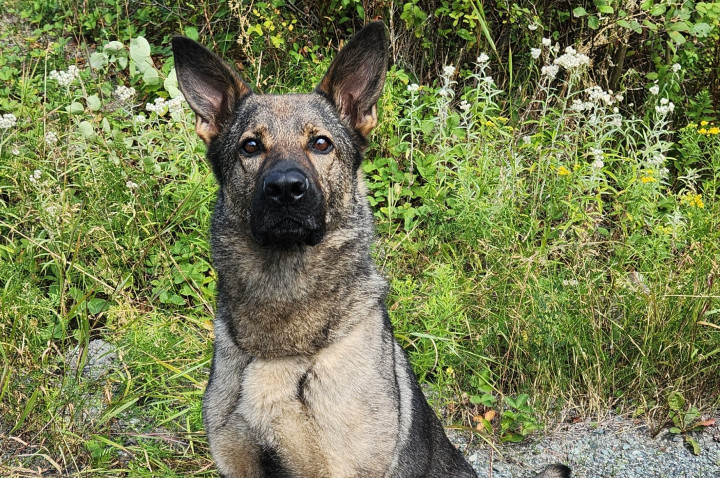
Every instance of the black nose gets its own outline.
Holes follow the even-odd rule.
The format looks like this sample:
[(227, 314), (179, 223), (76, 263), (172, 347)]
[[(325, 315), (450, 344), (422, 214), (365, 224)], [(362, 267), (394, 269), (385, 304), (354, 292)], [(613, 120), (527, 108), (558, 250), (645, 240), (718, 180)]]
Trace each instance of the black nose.
[(263, 183), (263, 190), (267, 198), (284, 205), (291, 205), (297, 203), (305, 194), (309, 186), (309, 181), (306, 175), (296, 169), (285, 171), (272, 171), (268, 173)]

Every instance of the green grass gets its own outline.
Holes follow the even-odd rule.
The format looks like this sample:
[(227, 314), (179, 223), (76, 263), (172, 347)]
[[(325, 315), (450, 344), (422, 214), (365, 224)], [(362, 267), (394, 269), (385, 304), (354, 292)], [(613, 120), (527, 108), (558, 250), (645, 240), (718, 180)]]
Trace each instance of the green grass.
[[(490, 410), (499, 412), (483, 432), (488, 440), (519, 440), (564, 408), (589, 417), (613, 408), (664, 422), (679, 395), (686, 410), (712, 408), (720, 403), (720, 288), (715, 278), (720, 267), (720, 136), (692, 126), (680, 129), (654, 110), (664, 92), (639, 106), (596, 106), (597, 124), (571, 109), (573, 99), (587, 100), (588, 73), (561, 74), (553, 85), (535, 74), (536, 102), (526, 98), (522, 111), (510, 110), (507, 95), (484, 78), (492, 73), (470, 63), (455, 75), (411, 92), (408, 73), (393, 68), (379, 109), (382, 119), (364, 167), (378, 224), (376, 259), (392, 282), (388, 304), (400, 343), (408, 350), (418, 377), (433, 388), (435, 405), (444, 405), (457, 425), (475, 427), (473, 418)], [(86, 48), (67, 42), (60, 27), (28, 32), (16, 21), (0, 26), (3, 55), (0, 72), (9, 82), (0, 89), (0, 114), (14, 113), (18, 123), (0, 133), (0, 474), (18, 477), (56, 470), (87, 476), (190, 476), (214, 474), (201, 424), (201, 401), (210, 361), (215, 282), (206, 241), (215, 186), (188, 107), (158, 116), (144, 107), (173, 89), (118, 61), (91, 69)], [(95, 381), (85, 378), (70, 366), (91, 340), (100, 338), (118, 347), (116, 369)], [(77, 63), (80, 74), (67, 89), (49, 73)], [(170, 58), (153, 48), (153, 57), (161, 81), (170, 74)], [(136, 88), (134, 99), (123, 102), (113, 94), (119, 84)], [(307, 60), (316, 77), (301, 79), (294, 89), (310, 89), (322, 70)]]

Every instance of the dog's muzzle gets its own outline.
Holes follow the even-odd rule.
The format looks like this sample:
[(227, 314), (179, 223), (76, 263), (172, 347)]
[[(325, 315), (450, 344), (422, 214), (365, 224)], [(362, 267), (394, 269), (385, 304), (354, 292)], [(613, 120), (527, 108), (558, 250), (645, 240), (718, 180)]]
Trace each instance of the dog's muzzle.
[(251, 209), (251, 230), (254, 238), (260, 245), (286, 247), (297, 244), (317, 245), (322, 239), (325, 232), (325, 217), (324, 204), (321, 190), (317, 187), (306, 172), (294, 163), (288, 162), (281, 162), (265, 172), (260, 179), (253, 198)]

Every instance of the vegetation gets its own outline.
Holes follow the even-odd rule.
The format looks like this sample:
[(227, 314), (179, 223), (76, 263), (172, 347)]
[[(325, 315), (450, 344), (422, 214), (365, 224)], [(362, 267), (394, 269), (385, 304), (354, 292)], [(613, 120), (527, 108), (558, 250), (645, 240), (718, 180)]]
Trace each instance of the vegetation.
[[(647, 418), (659, 426), (670, 420), (690, 445), (702, 411), (720, 404), (720, 254), (719, 3), (648, 0), (625, 11), (622, 2), (484, 4), (464, 0), (408, 1), (391, 12), (385, 2), (257, 2), (141, 3), (116, 0), (85, 2), (7, 0), (0, 26), (0, 443), (0, 472), (10, 476), (62, 472), (84, 475), (181, 476), (214, 474), (201, 426), (201, 401), (210, 360), (215, 283), (206, 240), (215, 186), (193, 127), (194, 117), (178, 93), (169, 46), (170, 35), (181, 32), (236, 60), (239, 71), (262, 92), (307, 91), (320, 79), (340, 41), (369, 18), (382, 17), (391, 27), (394, 61), (379, 110), (382, 117), (364, 167), (378, 224), (377, 260), (391, 281), (389, 305), (398, 337), (450, 422), (490, 441), (518, 441), (552, 420), (555, 412), (582, 418), (614, 409)], [(110, 373), (94, 378), (80, 373), (89, 343), (99, 338), (115, 346), (118, 356)]]

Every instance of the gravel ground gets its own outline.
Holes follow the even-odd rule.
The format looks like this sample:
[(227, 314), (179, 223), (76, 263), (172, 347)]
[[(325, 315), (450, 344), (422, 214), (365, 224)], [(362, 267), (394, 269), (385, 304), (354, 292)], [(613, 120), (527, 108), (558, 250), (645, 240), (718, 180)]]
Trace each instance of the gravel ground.
[[(720, 430), (717, 425), (693, 434), (701, 448), (701, 455), (695, 456), (685, 446), (682, 437), (664, 430), (654, 438), (650, 436), (647, 427), (634, 420), (615, 416), (598, 423), (582, 422), (573, 424), (535, 441), (516, 445), (499, 445), (498, 450), (500, 455), (485, 444), (467, 444), (466, 438), (454, 433), (450, 439), (463, 450), (481, 478), (531, 478), (549, 463), (562, 463), (572, 467), (574, 478), (720, 478)], [(720, 424), (720, 411), (713, 416)]]

